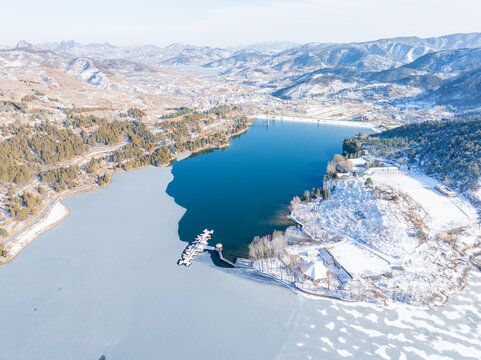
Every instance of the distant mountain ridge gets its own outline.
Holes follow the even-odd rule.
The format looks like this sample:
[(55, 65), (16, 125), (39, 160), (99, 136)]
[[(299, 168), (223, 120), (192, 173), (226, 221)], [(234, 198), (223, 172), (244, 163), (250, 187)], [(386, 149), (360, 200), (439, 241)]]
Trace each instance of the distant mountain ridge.
[[(212, 66), (213, 61), (246, 54), (246, 62), (252, 63), (252, 59), (247, 56), (253, 52), (264, 55), (258, 58), (259, 62), (254, 66), (269, 67), (278, 71), (301, 70), (305, 72), (323, 67), (348, 67), (366, 71), (383, 70), (409, 63), (428, 53), (446, 50), (481, 47), (481, 33), (471, 33), (469, 34), (455, 34), (432, 38), (402, 37), (354, 43), (316, 43), (298, 44), (290, 42), (266, 42), (230, 49), (205, 46), (195, 46), (176, 43), (163, 47), (150, 45), (115, 46), (109, 43), (80, 44), (72, 40), (53, 43), (47, 43), (36, 45), (40, 48), (54, 51), (66, 56), (81, 57), (122, 58), (137, 58), (137, 60), (148, 60), (157, 64), (176, 65), (207, 65)], [(226, 66), (235, 66), (240, 63), (236, 61), (227, 61), (219, 65)]]
[[(353, 43), (315, 43), (299, 44), (288, 42), (267, 42), (233, 48), (222, 48), (174, 43), (164, 47), (153, 45), (116, 46), (109, 43), (82, 44), (72, 40), (34, 45), (22, 41), (13, 49), (0, 49), (0, 77), (13, 78), (27, 70), (22, 68), (31, 61), (36, 76), (47, 82), (53, 79), (41, 66), (46, 65), (60, 68), (65, 73), (98, 88), (109, 89), (112, 73), (156, 72), (160, 67), (174, 67), (190, 65), (214, 68), (220, 76), (256, 87), (262, 92), (268, 91), (276, 97), (284, 99), (332, 99), (336, 101), (348, 101), (396, 104), (442, 105), (453, 108), (481, 108), (479, 82), (481, 63), (481, 33), (469, 33), (427, 38), (411, 37), (400, 37)], [(13, 72), (13, 65), (20, 67)]]
[(276, 53), (287, 50), (294, 47), (299, 46), (299, 43), (286, 41), (267, 41), (243, 46), (239, 46), (234, 48), (236, 50), (254, 50), (259, 52), (268, 53)]
[(439, 88), (421, 95), (416, 99), (422, 101), (428, 101), (437, 104), (460, 108), (481, 108), (481, 66), (474, 70), (465, 72), (449, 81), (447, 81)]
[(306, 70), (313, 70), (328, 67), (344, 67), (353, 68), (360, 71), (375, 71), (384, 70), (409, 63), (428, 53), (446, 50), (481, 47), (481, 33), (473, 33), (471, 34), (456, 34), (435, 38), (424, 39), (415, 37), (403, 38), (384, 39), (359, 43), (337, 44), (322, 44), (310, 43), (286, 50), (274, 56), (266, 62), (259, 64), (260, 67), (269, 67), (279, 71)]
[[(109, 90), (111, 79), (120, 73), (155, 72), (159, 70), (152, 66), (120, 58), (116, 59), (107, 59), (87, 57), (82, 56), (74, 57), (64, 55), (53, 50), (42, 49), (24, 41), (20, 41), (15, 48), (5, 49), (0, 49), (0, 79), (21, 80), (26, 80), (55, 85), (60, 85), (59, 81), (64, 83), (68, 83), (72, 86), (79, 86), (84, 84), (99, 89)], [(70, 47), (74, 45), (64, 43), (62, 47)], [(60, 74), (68, 75), (66, 77), (58, 76)]]
[(417, 59), (411, 63), (405, 65), (402, 67), (406, 68), (433, 73), (438, 72), (443, 72), (448, 73), (453, 72), (470, 70), (479, 67), (481, 64), (481, 46), (477, 48), (464, 48), (452, 50), (445, 50), (427, 54)]
[(397, 104), (401, 103), (442, 105), (452, 108), (481, 108), (479, 81), (479, 70), (481, 66), (481, 33), (457, 34), (428, 39), (406, 38), (384, 39), (372, 42), (348, 44), (308, 44), (285, 51), (252, 69), (241, 71), (245, 77), (253, 77), (252, 70), (263, 70), (291, 75), (269, 82), (274, 87), (278, 87), (272, 94), (285, 99), (326, 97), (346, 101), (350, 100), (363, 101), (392, 101)]
[(81, 44), (74, 41), (62, 41), (58, 43), (47, 43), (37, 45), (41, 48), (51, 50), (63, 55), (73, 57), (89, 57), (107, 59), (127, 59), (144, 62), (157, 65), (198, 65), (229, 56), (232, 52), (231, 50), (216, 48), (186, 45), (175, 43), (169, 45), (165, 47), (161, 47), (154, 45), (115, 46), (109, 43), (103, 43)]

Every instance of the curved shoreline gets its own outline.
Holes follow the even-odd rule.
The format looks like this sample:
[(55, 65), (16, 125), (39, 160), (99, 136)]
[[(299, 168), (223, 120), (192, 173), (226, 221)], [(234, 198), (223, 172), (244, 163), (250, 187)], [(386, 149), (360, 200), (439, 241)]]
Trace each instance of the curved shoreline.
[[(216, 268), (206, 254), (189, 269), (177, 267), (176, 262), (184, 247), (178, 236), (178, 222), (185, 212), (164, 189), (174, 178), (170, 168), (147, 167), (138, 171), (122, 172), (112, 178), (112, 185), (99, 192), (93, 192), (70, 198), (66, 203), (72, 214), (66, 223), (45, 234), (16, 260), (1, 268), (4, 284), (1, 316), (10, 324), (2, 329), (0, 342), (5, 359), (31, 359), (38, 358), (61, 359), (67, 356), (73, 359), (100, 358), (103, 354), (108, 359), (157, 358), (178, 358), (180, 345), (188, 358), (215, 358), (219, 355), (234, 359), (257, 358), (272, 359), (289, 335), (279, 333), (268, 335), (274, 320), (276, 329), (282, 328), (290, 319), (289, 312), (281, 313), (282, 309), (295, 307), (297, 296), (279, 296), (291, 295), (279, 286), (265, 286), (228, 270)], [(256, 326), (264, 335), (260, 347), (243, 350), (231, 355), (240, 337), (247, 343), (258, 343), (258, 335), (244, 331), (264, 315), (273, 321), (260, 321)], [(188, 316), (194, 322), (185, 328), (185, 310), (192, 306), (192, 295), (201, 310)], [(266, 299), (259, 302), (249, 301), (252, 295), (260, 291), (268, 298), (280, 299), (275, 305)], [(199, 339), (196, 343), (185, 346), (185, 338), (177, 336), (181, 332), (192, 339)], [(209, 343), (213, 337), (224, 339), (214, 347)], [(212, 325), (212, 331), (204, 332), (206, 322)], [(213, 306), (222, 316), (212, 317)], [(236, 312), (230, 311), (235, 300), (238, 304)], [(235, 324), (235, 328), (225, 331), (228, 324)]]
[[(0, 265), (6, 264), (12, 260), (30, 243), (39, 236), (57, 225), (67, 218), (70, 212), (69, 210), (61, 201), (69, 197), (82, 193), (91, 191), (100, 188), (92, 184), (91, 185), (87, 185), (83, 188), (75, 189), (56, 196), (50, 203), (46, 205), (42, 212), (47, 211), (43, 214), (34, 218), (13, 234), (8, 237), (5, 241), (10, 241), (5, 246), (5, 250), (8, 256), (0, 257)], [(58, 210), (64, 210), (64, 214), (59, 214), (52, 222), (48, 222), (50, 216), (58, 205)], [(28, 233), (33, 230), (32, 234)], [(25, 235), (26, 239), (22, 239)]]
[[(68, 208), (60, 202), (57, 202), (48, 213), (45, 217), (40, 220), (41, 221), (47, 222), (48, 218), (54, 211), (55, 207), (59, 206), (61, 211), (63, 211), (63, 214), (59, 214), (61, 215), (51, 223), (50, 223), (45, 226), (41, 226), (44, 224), (40, 224), (40, 229), (34, 231), (32, 235), (27, 237), (22, 241), (15, 242), (11, 244), (8, 248), (8, 256), (4, 258), (1, 264), (7, 263), (14, 259), (18, 254), (22, 250), (31, 242), (36, 238), (47, 231), (51, 229), (60, 223), (67, 218), (70, 212)], [(21, 234), (17, 239), (22, 238)], [(28, 230), (31, 231), (32, 229)]]
[[(60, 202), (67, 198), (81, 193), (88, 192), (108, 186), (110, 183), (100, 186), (93, 183), (76, 189), (68, 190), (64, 193), (58, 194), (42, 209), (40, 215), (33, 218), (12, 234), (2, 241), (5, 243), (4, 252), (6, 252), (6, 256), (0, 256), (0, 266), (9, 262), (15, 258), (25, 247), (39, 236), (57, 225), (67, 218), (69, 214), (69, 209)], [(173, 162), (183, 160), (194, 154), (210, 149), (214, 150), (229, 147), (231, 138), (244, 134), (248, 129), (248, 127), (230, 135), (228, 143), (216, 147), (207, 146), (197, 150), (193, 153), (188, 151), (184, 153), (176, 155), (172, 162), (159, 167), (171, 167)], [(53, 223), (46, 222), (57, 204), (66, 209), (65, 213), (55, 219)], [(112, 175), (126, 170), (118, 169), (110, 174)], [(27, 234), (33, 229), (36, 230), (31, 234)], [(24, 239), (22, 238), (25, 234), (30, 235)], [(132, 169), (125, 171), (136, 170), (143, 167)], [(34, 228), (39, 225), (38, 229)]]

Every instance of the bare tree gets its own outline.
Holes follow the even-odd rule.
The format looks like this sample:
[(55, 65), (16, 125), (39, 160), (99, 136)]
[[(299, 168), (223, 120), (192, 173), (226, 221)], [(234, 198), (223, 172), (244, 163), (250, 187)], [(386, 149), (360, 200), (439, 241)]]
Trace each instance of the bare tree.
[(337, 281), (332, 271), (328, 270), (327, 273), (327, 277), (326, 282), (327, 280), (328, 289), (331, 290), (331, 285), (334, 285), (335, 288), (337, 288)]
[(290, 257), (286, 250), (281, 250), (279, 254), (279, 260), (281, 264), (280, 275), (281, 273), (281, 279), (284, 279), (284, 273), (286, 273), (288, 277), (288, 270), (290, 262)]
[(287, 240), (285, 237), (284, 233), (281, 231), (274, 231), (271, 242), (272, 242), (272, 249), (275, 255), (277, 253), (286, 247), (287, 247)]
[(337, 154), (333, 156), (333, 160), (329, 161), (326, 169), (328, 174), (340, 170), (340, 172), (347, 172), (353, 168), (353, 166), (351, 162), (345, 159), (342, 155)]
[(262, 237), (256, 236), (253, 240), (249, 246), (249, 256), (256, 260), (260, 260), (259, 262), (261, 265), (263, 271), (264, 265), (265, 261), (263, 260), (270, 258), (274, 255), (271, 242), (271, 235), (267, 235)]
[(295, 273), (297, 270), (297, 265), (300, 258), (298, 255), (288, 254), (286, 251), (281, 258), (282, 263), (285, 265), (286, 272), (289, 277), (291, 277), (293, 282), (295, 281)]
[(291, 200), (289, 208), (291, 212), (294, 211), (296, 206), (300, 204), (301, 204), (301, 199), (297, 196), (293, 196), (295, 197)]
[(249, 257), (256, 260), (261, 258), (261, 252), (260, 241), (260, 237), (258, 236), (257, 235), (249, 245), (248, 247), (249, 249)]
[(309, 190), (305, 190), (303, 197), (303, 200), (307, 202), (309, 202), (311, 197), (311, 194)]
[(326, 171), (328, 174), (336, 171), (336, 165), (333, 161), (329, 161), (327, 165)]

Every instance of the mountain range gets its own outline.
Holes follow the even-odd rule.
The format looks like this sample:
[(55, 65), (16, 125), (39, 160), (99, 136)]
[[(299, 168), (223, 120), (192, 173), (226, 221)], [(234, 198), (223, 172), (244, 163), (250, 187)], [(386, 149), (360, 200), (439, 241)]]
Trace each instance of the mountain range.
[[(403, 37), (347, 44), (321, 43), (298, 44), (287, 42), (262, 43), (234, 48), (223, 48), (186, 45), (175, 43), (165, 47), (149, 45), (116, 46), (109, 43), (83, 44), (73, 41), (65, 41), (32, 45), (22, 40), (15, 48), (0, 48), (0, 77), (6, 79), (20, 78), (23, 71), (46, 83), (58, 83), (58, 76), (52, 68), (87, 85), (100, 89), (127, 86), (125, 78), (136, 79), (138, 74), (157, 74), (169, 68), (192, 66), (215, 70), (219, 81), (235, 82), (257, 89), (258, 93), (269, 94), (280, 99), (350, 101), (380, 103), (387, 103), (391, 105), (428, 106), (442, 105), (455, 111), (480, 108), (481, 33), (470, 33), (428, 38)], [(154, 82), (143, 79), (142, 84), (129, 83), (130, 88), (146, 84), (155, 88)]]

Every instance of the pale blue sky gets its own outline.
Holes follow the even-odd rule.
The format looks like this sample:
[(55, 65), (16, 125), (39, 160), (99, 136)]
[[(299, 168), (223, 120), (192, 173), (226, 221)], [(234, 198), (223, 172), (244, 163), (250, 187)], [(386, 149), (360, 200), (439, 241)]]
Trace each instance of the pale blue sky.
[(386, 37), (417, 35), (423, 37), (436, 36), (459, 32), (481, 32), (481, 0), (281, 0), (208, 0), (204, 1), (186, 0), (131, 0), (81, 0), (77, 1), (61, 0), (5, 0), (9, 4), (3, 6), (0, 15), (0, 44), (11, 45), (22, 39), (35, 43), (72, 39), (82, 42), (109, 42), (120, 45), (148, 43), (162, 45), (177, 42), (199, 45), (232, 46), (266, 41), (279, 40), (302, 42), (342, 42), (363, 41)]

